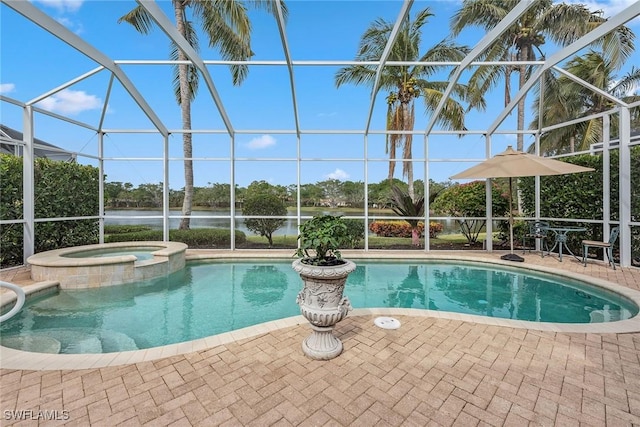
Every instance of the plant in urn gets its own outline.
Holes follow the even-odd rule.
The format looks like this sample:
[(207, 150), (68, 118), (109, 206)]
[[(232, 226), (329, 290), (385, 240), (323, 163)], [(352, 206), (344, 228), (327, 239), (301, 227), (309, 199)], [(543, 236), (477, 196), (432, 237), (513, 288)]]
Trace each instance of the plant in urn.
[(327, 360), (337, 357), (343, 350), (342, 342), (332, 334), (335, 324), (345, 318), (351, 308), (349, 300), (343, 293), (347, 277), (356, 267), (355, 263), (341, 258), (339, 248), (348, 241), (347, 226), (340, 216), (319, 215), (300, 225), (299, 248), (296, 255), (300, 258), (292, 263), (292, 268), (299, 273), (304, 283), (304, 287), (297, 296), (297, 303), (300, 307), (301, 313), (310, 323), (313, 331), (302, 343), (303, 352), (310, 358), (318, 360)]

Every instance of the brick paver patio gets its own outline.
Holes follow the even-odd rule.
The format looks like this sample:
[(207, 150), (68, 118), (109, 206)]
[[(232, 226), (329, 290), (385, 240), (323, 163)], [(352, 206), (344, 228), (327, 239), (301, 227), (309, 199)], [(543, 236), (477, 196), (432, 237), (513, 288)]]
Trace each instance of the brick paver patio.
[[(76, 425), (81, 426), (148, 425), (152, 426), (185, 425), (299, 426), (492, 425), (627, 426), (640, 425), (640, 334), (585, 334), (548, 332), (425, 317), (396, 316), (402, 323), (400, 330), (382, 330), (373, 324), (374, 315), (351, 316), (337, 325), (336, 332), (346, 346), (342, 356), (327, 362), (312, 361), (303, 355), (300, 344), (310, 331), (307, 325), (289, 327), (224, 345), (158, 360), (96, 369), (36, 371), (1, 369), (2, 425)], [(576, 262), (531, 254), (526, 256), (527, 263), (546, 265), (604, 279), (640, 290), (640, 269), (628, 268), (614, 271), (602, 263), (592, 262), (586, 268)], [(49, 413), (65, 419), (35, 422), (32, 418)], [(497, 258), (496, 253), (482, 256)]]

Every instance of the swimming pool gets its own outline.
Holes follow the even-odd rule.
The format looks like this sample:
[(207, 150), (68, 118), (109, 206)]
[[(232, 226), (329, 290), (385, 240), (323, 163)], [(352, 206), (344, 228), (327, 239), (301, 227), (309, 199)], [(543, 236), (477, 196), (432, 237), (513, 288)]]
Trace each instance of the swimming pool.
[[(295, 299), (302, 285), (300, 278), (291, 268), (291, 261), (252, 260), (228, 262), (189, 262), (184, 269), (161, 278), (119, 286), (85, 290), (63, 290), (30, 299), (21, 313), (0, 326), (0, 343), (7, 347), (36, 352), (87, 353), (105, 353), (149, 348), (201, 338), (299, 314)], [(477, 263), (430, 261), (380, 261), (357, 261), (358, 268), (349, 277), (345, 291), (355, 308), (378, 307), (398, 307), (455, 312), (536, 322), (577, 323), (605, 322), (631, 318), (638, 313), (638, 307), (630, 300), (613, 292), (573, 280), (536, 272)]]

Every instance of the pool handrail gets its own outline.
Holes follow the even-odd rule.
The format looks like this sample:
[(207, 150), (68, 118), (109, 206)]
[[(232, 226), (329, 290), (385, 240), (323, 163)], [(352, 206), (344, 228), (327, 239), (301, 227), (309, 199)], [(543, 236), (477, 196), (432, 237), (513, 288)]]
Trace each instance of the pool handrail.
[(0, 323), (5, 321), (9, 319), (19, 312), (22, 308), (25, 302), (26, 297), (24, 290), (19, 286), (4, 281), (0, 281), (0, 286), (11, 290), (16, 293), (17, 297), (15, 304), (11, 310), (4, 314), (0, 316)]

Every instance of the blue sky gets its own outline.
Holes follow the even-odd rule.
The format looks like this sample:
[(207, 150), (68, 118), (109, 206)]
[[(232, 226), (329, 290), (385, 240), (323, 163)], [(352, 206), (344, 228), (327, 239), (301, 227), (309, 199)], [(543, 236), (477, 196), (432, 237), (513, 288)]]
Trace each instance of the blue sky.
[[(239, 87), (232, 86), (228, 69), (223, 66), (208, 66), (233, 127), (239, 130), (257, 130), (256, 134), (236, 135), (235, 156), (249, 161), (237, 161), (235, 173), (237, 183), (244, 187), (254, 180), (264, 179), (275, 184), (294, 184), (296, 177), (296, 137), (292, 135), (259, 130), (291, 130), (295, 128), (288, 72), (285, 66), (250, 66), (248, 79)], [(94, 69), (98, 65), (3, 4), (1, 8), (0, 94), (26, 103)], [(401, 5), (400, 1), (298, 1), (287, 1), (290, 13), (286, 30), (292, 58), (296, 60), (353, 60), (361, 34), (375, 18), (396, 21)], [(114, 60), (167, 60), (169, 50), (168, 38), (158, 29), (144, 37), (127, 24), (118, 24), (117, 19), (135, 6), (135, 1), (40, 0), (33, 4)], [(299, 66), (294, 69), (301, 129), (318, 130), (361, 130), (365, 128), (370, 102), (370, 88), (347, 85), (337, 89), (333, 81), (337, 66)], [(363, 138), (359, 135), (302, 135), (301, 156), (309, 158), (333, 158), (324, 162), (304, 162), (301, 167), (302, 183), (315, 182), (330, 178), (345, 180), (364, 180), (364, 165), (358, 159), (364, 156)], [(102, 71), (40, 102), (38, 106), (97, 127), (106, 98), (110, 74)], [(169, 129), (181, 129), (180, 112), (172, 95), (170, 65), (120, 65), (127, 75)], [(473, 163), (440, 161), (446, 159), (479, 159), (485, 155), (484, 139), (477, 134), (460, 138), (453, 136), (431, 136), (428, 150), (430, 178), (440, 182)], [(195, 163), (195, 185), (203, 186), (210, 182), (229, 182), (231, 171), (227, 158), (231, 155), (230, 138), (224, 133), (194, 136), (194, 157), (208, 158)], [(36, 137), (70, 150), (93, 155), (97, 155), (97, 138), (94, 132), (36, 113), (35, 124)], [(162, 138), (156, 135), (136, 133), (109, 133), (105, 139), (105, 156), (110, 157), (133, 157), (156, 158), (162, 155)], [(109, 99), (104, 128), (109, 129), (153, 129), (151, 123), (116, 80)], [(252, 44), (256, 60), (284, 60), (284, 54), (275, 20), (265, 12), (255, 11), (251, 15), (254, 30)], [(135, 185), (162, 182), (162, 162), (155, 160), (106, 161), (107, 180), (131, 182)], [(423, 45), (425, 50), (448, 36), (449, 17), (462, 5), (460, 1), (415, 1), (411, 13), (428, 6), (435, 15), (424, 28)], [(202, 80), (200, 90), (192, 109), (194, 129), (224, 129), (223, 121)], [(468, 130), (483, 130), (503, 110), (503, 95), (499, 85), (487, 98), (487, 111), (468, 113), (466, 123)], [(378, 182), (386, 177), (387, 167), (383, 135), (370, 135), (368, 150), (369, 158), (380, 159), (369, 164), (369, 182)], [(22, 126), (21, 109), (2, 101), (0, 108), (2, 123), (19, 130)], [(377, 98), (371, 124), (372, 131), (385, 129), (386, 94), (380, 93)], [(631, 0), (584, 2), (593, 10), (602, 9), (608, 17), (631, 4)], [(170, 160), (170, 187), (182, 188), (182, 160)], [(482, 31), (468, 29), (456, 41), (473, 47), (484, 35)], [(491, 149), (495, 154), (516, 141), (513, 135), (496, 135)], [(420, 99), (416, 104), (416, 130), (425, 129), (428, 119)], [(170, 157), (181, 157), (181, 134), (170, 137)], [(414, 138), (414, 159), (425, 158), (422, 135)], [(203, 59), (219, 59), (217, 53), (207, 48), (205, 36), (200, 36)], [(515, 129), (514, 112), (499, 129)], [(640, 54), (635, 53), (621, 74), (640, 62)], [(415, 162), (415, 179), (424, 177), (424, 164)], [(159, 1), (160, 5), (169, 17), (173, 17), (170, 1)], [(628, 24), (637, 34), (640, 27), (637, 19)], [(550, 45), (542, 49), (549, 55), (556, 50)], [(80, 159), (82, 163), (95, 164), (92, 159)]]

